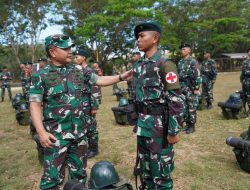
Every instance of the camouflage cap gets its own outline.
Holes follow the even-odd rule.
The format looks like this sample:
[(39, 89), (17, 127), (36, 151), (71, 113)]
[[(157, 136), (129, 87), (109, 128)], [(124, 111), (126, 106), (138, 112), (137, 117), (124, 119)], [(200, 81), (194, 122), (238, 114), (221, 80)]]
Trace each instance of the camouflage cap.
[(61, 34), (55, 34), (57, 35), (52, 35), (45, 38), (45, 46), (46, 50), (49, 46), (49, 45), (53, 45), (59, 48), (63, 49), (68, 48), (75, 45), (74, 43), (69, 36)]

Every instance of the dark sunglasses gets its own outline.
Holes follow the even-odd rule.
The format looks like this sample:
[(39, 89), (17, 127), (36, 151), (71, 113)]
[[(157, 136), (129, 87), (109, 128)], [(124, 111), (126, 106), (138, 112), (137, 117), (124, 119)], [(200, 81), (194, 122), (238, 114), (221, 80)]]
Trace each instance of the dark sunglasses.
[(69, 38), (69, 36), (63, 35), (56, 35), (52, 37), (53, 41), (59, 42), (61, 40), (68, 40)]

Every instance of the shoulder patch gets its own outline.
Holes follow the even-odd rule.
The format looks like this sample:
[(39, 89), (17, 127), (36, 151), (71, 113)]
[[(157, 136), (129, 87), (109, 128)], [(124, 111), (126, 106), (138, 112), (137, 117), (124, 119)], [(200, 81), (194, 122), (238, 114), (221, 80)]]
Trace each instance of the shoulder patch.
[(169, 72), (167, 73), (165, 78), (167, 83), (172, 84), (177, 82), (177, 78), (178, 78), (176, 74), (173, 72)]

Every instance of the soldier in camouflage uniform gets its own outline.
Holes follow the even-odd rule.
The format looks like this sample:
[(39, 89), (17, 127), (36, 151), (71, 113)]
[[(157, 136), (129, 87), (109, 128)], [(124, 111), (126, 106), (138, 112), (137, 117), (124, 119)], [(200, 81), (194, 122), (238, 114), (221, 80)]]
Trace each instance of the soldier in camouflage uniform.
[(1, 85), (1, 94), (2, 102), (4, 101), (5, 89), (6, 88), (7, 88), (10, 101), (11, 99), (12, 101), (11, 85), (12, 76), (11, 75), (11, 71), (10, 73), (5, 65), (3, 68), (3, 71), (1, 72), (0, 79), (2, 84)]
[[(88, 158), (91, 158), (95, 156), (99, 153), (98, 148), (98, 134), (96, 118), (96, 113), (99, 106), (99, 102), (98, 101), (94, 96), (93, 92), (94, 86), (89, 84), (84, 93), (84, 96), (86, 96), (84, 104), (84, 114), (86, 115), (85, 120), (86, 120), (88, 145)], [(85, 50), (81, 49), (77, 49), (75, 53), (75, 57), (74, 60), (76, 64), (82, 66), (83, 69), (87, 72), (93, 72), (93, 70), (89, 67), (87, 63), (86, 64), (87, 53)]]
[[(78, 65), (70, 64), (72, 57), (71, 47), (73, 44), (69, 37), (64, 35), (55, 35), (46, 37), (45, 42), (46, 51), (50, 61), (40, 72), (37, 72), (32, 75), (32, 81), (30, 89), (30, 109), (32, 120), (40, 139), (41, 144), (44, 148), (44, 165), (43, 163), (44, 172), (41, 179), (40, 188), (43, 190), (47, 189), (54, 190), (59, 190), (64, 178), (66, 162), (69, 168), (69, 174), (71, 179), (75, 179), (81, 182), (85, 185), (86, 180), (87, 148), (85, 117), (83, 110), (85, 99), (84, 92), (89, 83), (105, 86), (114, 84), (124, 79), (131, 79), (132, 72), (126, 72), (121, 75), (100, 77), (90, 72), (85, 72), (82, 67)], [(43, 112), (40, 106), (43, 105)]]
[(23, 66), (23, 71), (21, 73), (21, 79), (22, 85), (23, 95), (28, 102), (29, 98), (29, 90), (31, 82), (32, 68), (32, 62), (28, 62), (30, 61), (26, 62), (24, 68)]
[[(94, 85), (92, 89), (92, 94), (96, 100), (97, 100), (100, 105), (101, 103), (102, 96), (101, 87), (97, 85), (96, 85)], [(93, 72), (99, 76), (102, 76), (103, 75), (102, 72), (101, 68), (99, 67), (98, 63), (94, 63), (92, 69), (93, 67)]]
[[(138, 61), (141, 57), (141, 56), (140, 52), (134, 52), (132, 55), (131, 59), (131, 63), (130, 61), (127, 66), (127, 70), (130, 70), (133, 66), (134, 63)], [(133, 99), (134, 99), (134, 87), (133, 80), (129, 81), (127, 81), (128, 89), (128, 93), (130, 98)]]
[(180, 81), (182, 91), (185, 97), (185, 116), (184, 120), (186, 123), (186, 133), (189, 134), (195, 132), (196, 115), (196, 111), (199, 103), (198, 96), (200, 94), (199, 87), (202, 81), (201, 75), (200, 74), (198, 62), (193, 58), (190, 56), (191, 52), (191, 46), (185, 43), (180, 46), (181, 52), (181, 54), (183, 58), (179, 61), (178, 66), (179, 79)]
[(242, 85), (242, 90), (246, 99), (246, 101), (248, 105), (249, 111), (248, 109), (248, 114), (250, 114), (250, 47), (247, 51), (248, 56), (246, 60), (245, 59), (243, 63), (242, 64), (242, 69), (240, 77), (240, 81)]
[(158, 45), (161, 33), (161, 27), (156, 23), (152, 22), (140, 23), (135, 28), (134, 33), (137, 40), (137, 44), (140, 51), (144, 51), (144, 56), (137, 61), (133, 66), (133, 78), (135, 86), (135, 104), (137, 107), (138, 112), (137, 131), (137, 144), (140, 161), (140, 167), (142, 171), (142, 176), (148, 189), (164, 189), (168, 190), (173, 188), (173, 182), (171, 177), (171, 173), (174, 168), (174, 156), (173, 145), (179, 141), (178, 133), (180, 129), (181, 118), (181, 114), (183, 110), (183, 102), (181, 98), (181, 93), (176, 66), (173, 62), (166, 60), (158, 49)]
[[(112, 69), (112, 73), (113, 77), (114, 75), (118, 75), (119, 73), (115, 65), (113, 65)], [(119, 89), (117, 84), (114, 84), (113, 87), (113, 95), (115, 95), (115, 92)]]
[(214, 60), (212, 59), (209, 51), (205, 51), (204, 54), (204, 60), (201, 65), (202, 83), (202, 97), (205, 97), (207, 102), (207, 109), (211, 109), (212, 108), (213, 96), (213, 86), (216, 80), (217, 73), (216, 64)]

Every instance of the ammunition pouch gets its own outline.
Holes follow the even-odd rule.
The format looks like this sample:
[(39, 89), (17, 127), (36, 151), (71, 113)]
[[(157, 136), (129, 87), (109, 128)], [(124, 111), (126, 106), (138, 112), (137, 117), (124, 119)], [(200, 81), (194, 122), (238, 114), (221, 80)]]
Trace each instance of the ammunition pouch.
[(137, 107), (136, 109), (136, 105), (137, 104), (131, 103), (127, 105), (126, 104), (124, 111), (125, 109), (125, 111), (127, 115), (127, 120), (129, 125), (133, 126), (137, 124), (138, 116)]
[(165, 113), (166, 109), (167, 108), (163, 105), (151, 105), (153, 106), (149, 105), (145, 106), (144, 104), (140, 104), (140, 102), (137, 106), (138, 113), (141, 113), (147, 115), (163, 115)]

